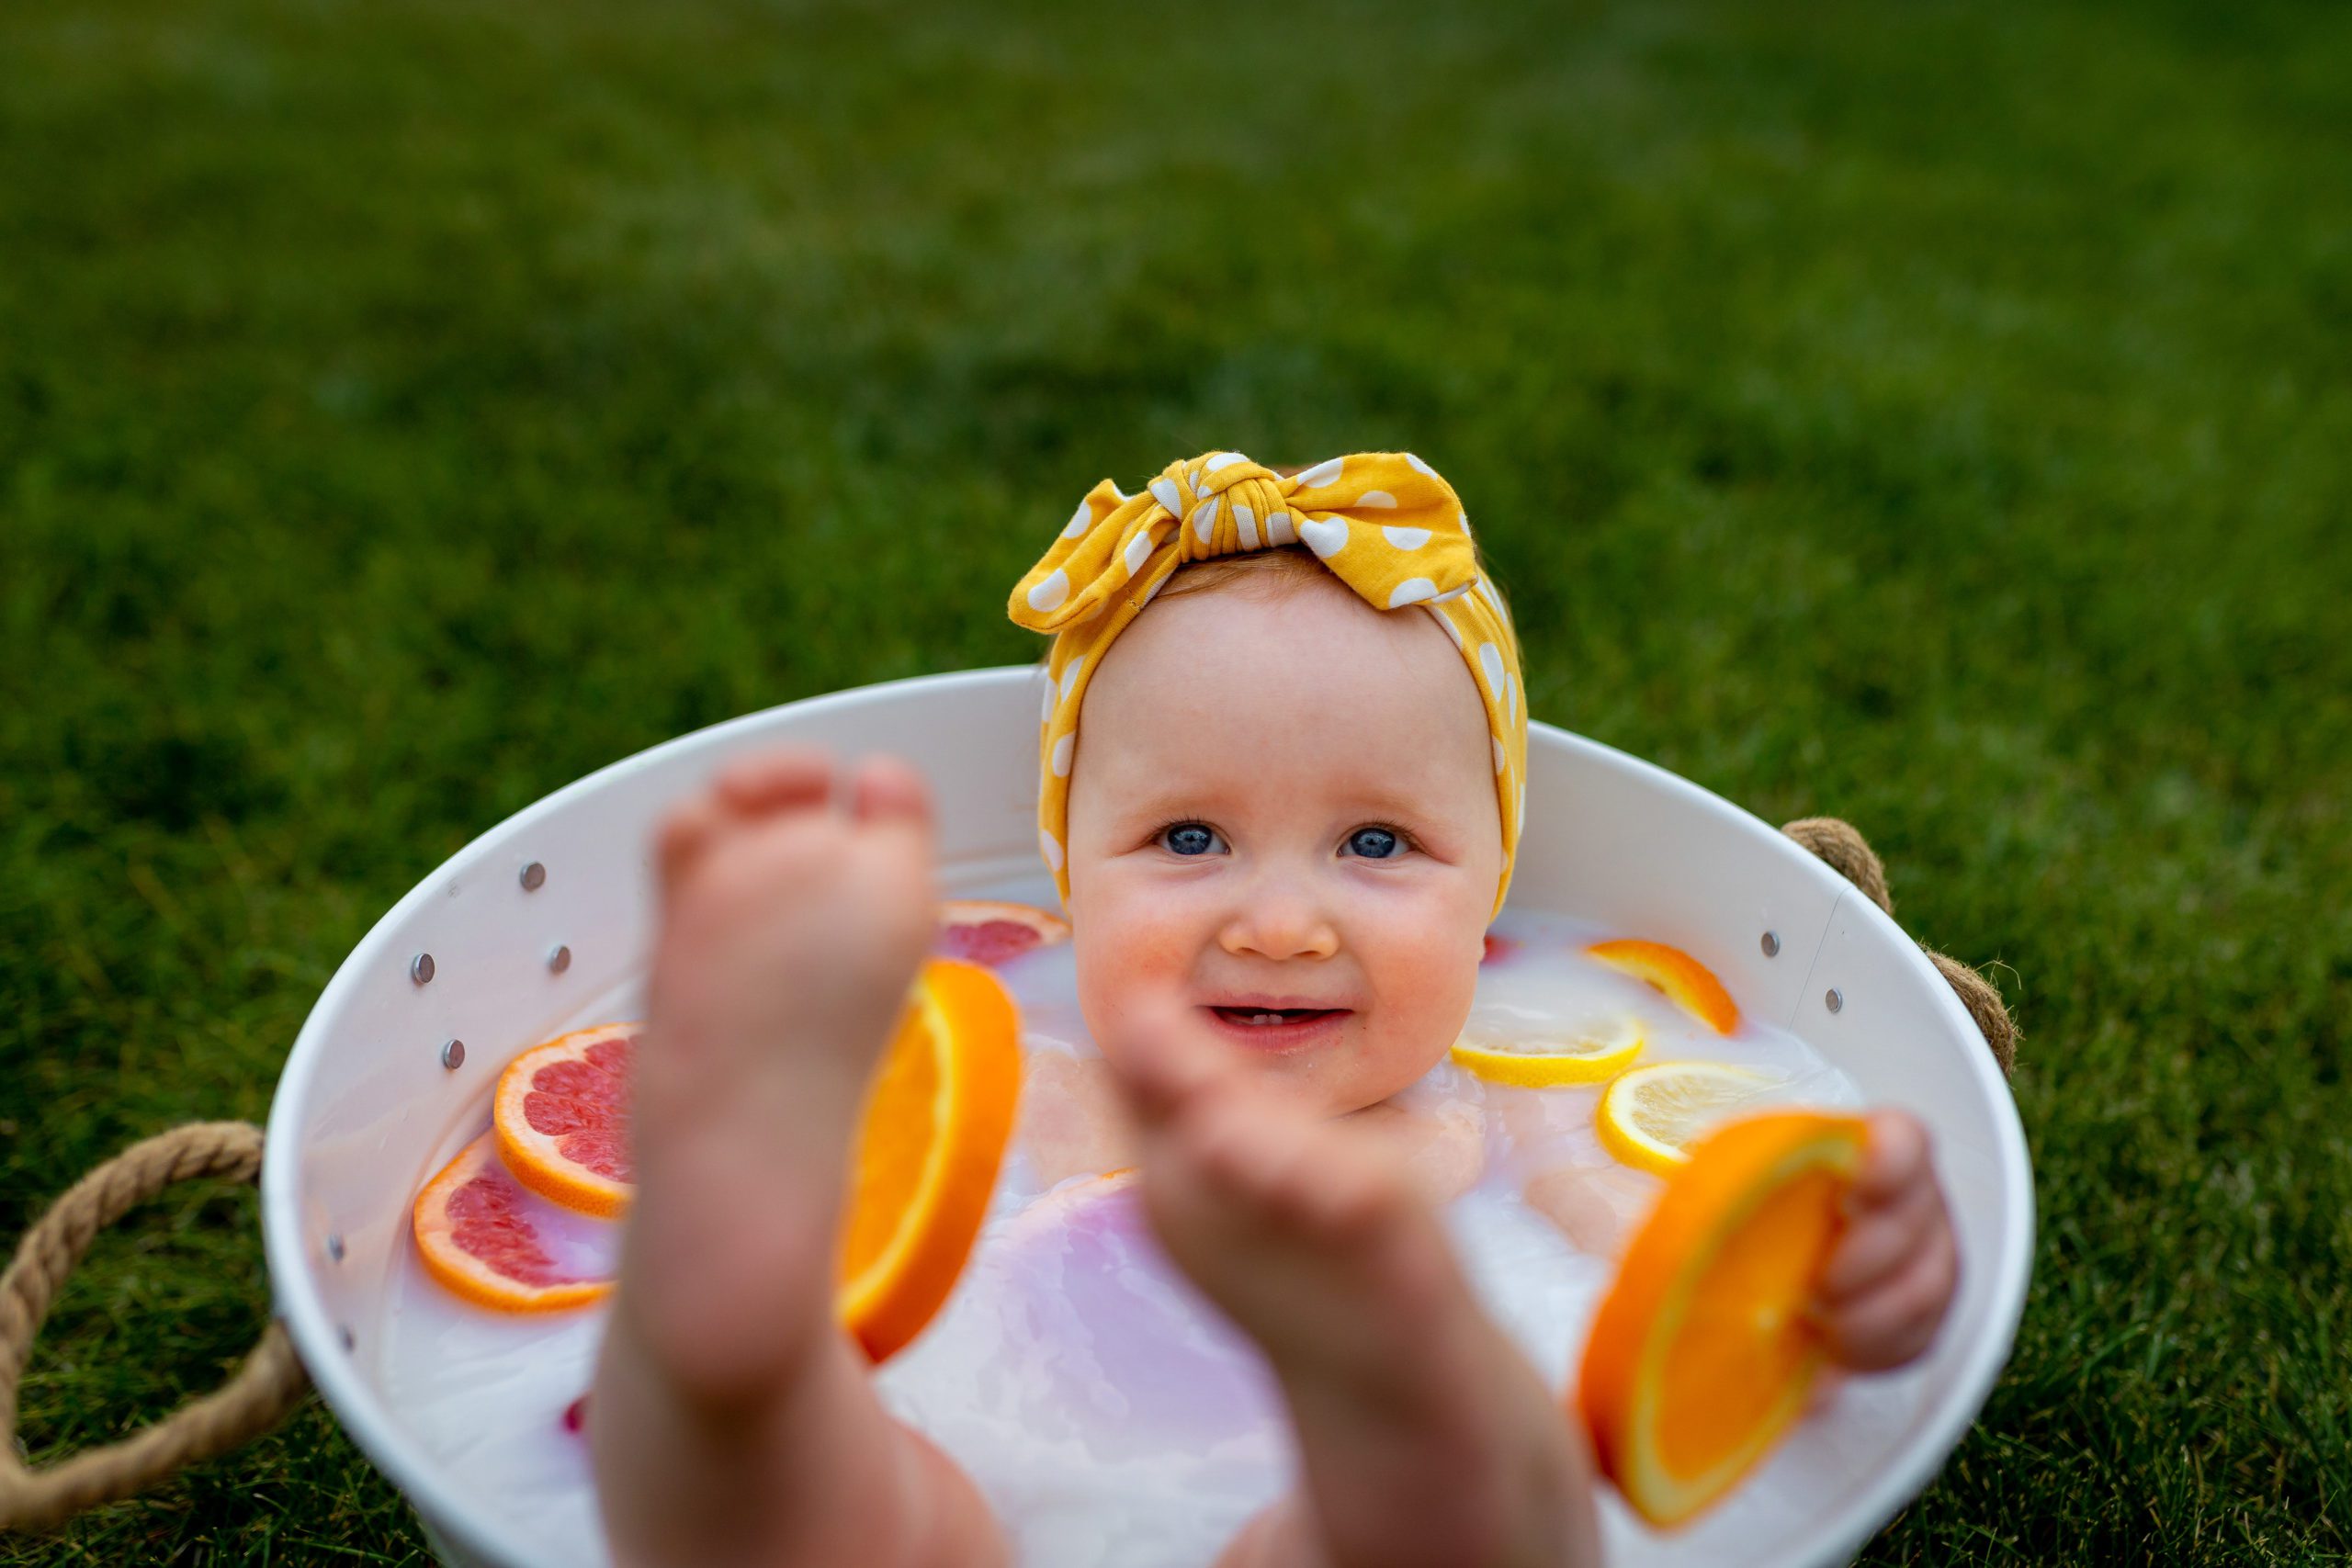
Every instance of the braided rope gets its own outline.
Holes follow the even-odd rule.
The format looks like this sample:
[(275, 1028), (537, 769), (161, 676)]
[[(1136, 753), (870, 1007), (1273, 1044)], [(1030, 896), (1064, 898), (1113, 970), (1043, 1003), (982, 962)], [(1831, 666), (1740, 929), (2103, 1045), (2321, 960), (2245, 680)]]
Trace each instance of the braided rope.
[(157, 1424), (116, 1443), (78, 1454), (44, 1470), (33, 1471), (21, 1462), (15, 1438), (20, 1385), (35, 1337), (59, 1289), (98, 1233), (135, 1205), (179, 1181), (212, 1178), (251, 1181), (259, 1171), (264, 1133), (248, 1122), (188, 1122), (133, 1145), (76, 1181), (27, 1233), (0, 1282), (0, 1530), (34, 1530), (55, 1526), (93, 1506), (128, 1496), (187, 1465), (216, 1456), (277, 1425), (307, 1394), (309, 1382), (282, 1325), (273, 1320), (243, 1363), (220, 1390), (192, 1401)]
[[(1883, 863), (1858, 829), (1839, 818), (1816, 816), (1786, 823), (1781, 830), (1848, 879), (1883, 911), (1892, 915), (1893, 902)], [(1984, 1036), (2005, 1076), (2012, 1074), (2019, 1031), (1998, 989), (1977, 970), (1923, 943), (1922, 950), (1957, 996)]]

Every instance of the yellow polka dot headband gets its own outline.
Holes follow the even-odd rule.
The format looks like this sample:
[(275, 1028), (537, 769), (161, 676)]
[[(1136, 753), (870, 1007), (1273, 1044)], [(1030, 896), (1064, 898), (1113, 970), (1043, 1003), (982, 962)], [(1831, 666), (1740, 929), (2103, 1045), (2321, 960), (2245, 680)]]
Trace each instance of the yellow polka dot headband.
[(1419, 608), (1443, 626), (1467, 662), (1485, 705), (1490, 732), (1504, 852), (1497, 909), (1507, 893), (1523, 820), (1527, 737), (1518, 645), (1501, 596), (1480, 569), (1465, 516), (1452, 487), (1412, 454), (1368, 453), (1334, 457), (1287, 478), (1235, 452), (1214, 452), (1170, 466), (1138, 495), (1127, 496), (1107, 479), (1087, 494), (1049, 551), (1017, 584), (1008, 606), (1014, 623), (1053, 636), (1041, 737), (1040, 848), (1067, 902), (1067, 796), (1086, 682), (1109, 647), (1180, 568), (1194, 561), (1302, 543), (1363, 600), (1385, 612)]

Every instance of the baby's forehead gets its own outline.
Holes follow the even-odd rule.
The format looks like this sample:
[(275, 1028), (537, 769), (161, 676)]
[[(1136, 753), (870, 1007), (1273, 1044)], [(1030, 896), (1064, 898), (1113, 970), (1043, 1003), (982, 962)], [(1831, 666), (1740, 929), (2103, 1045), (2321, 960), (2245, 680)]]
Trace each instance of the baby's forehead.
[(1345, 734), (1356, 727), (1408, 727), (1433, 744), (1457, 731), (1484, 749), (1487, 728), (1482, 699), (1456, 644), (1430, 615), (1417, 606), (1385, 612), (1373, 607), (1333, 576), (1268, 585), (1238, 579), (1210, 592), (1165, 595), (1150, 605), (1105, 653), (1085, 696), (1082, 728), (1100, 728), (1107, 716), (1163, 728), (1296, 724)]

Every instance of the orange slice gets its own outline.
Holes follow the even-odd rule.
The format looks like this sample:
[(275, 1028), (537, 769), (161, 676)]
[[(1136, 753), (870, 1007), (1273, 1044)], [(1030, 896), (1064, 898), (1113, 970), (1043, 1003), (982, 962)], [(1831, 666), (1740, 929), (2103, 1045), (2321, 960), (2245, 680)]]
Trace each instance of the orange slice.
[(1858, 1117), (1808, 1111), (1773, 1111), (1726, 1123), (1701, 1142), (1668, 1182), (1629, 1247), (1592, 1325), (1580, 1372), (1578, 1404), (1600, 1468), (1638, 1512), (1656, 1526), (1678, 1525), (1715, 1502), (1767, 1454), (1804, 1407), (1824, 1348), (1807, 1305), (1842, 1226), (1840, 1201), (1861, 1159), (1865, 1126)]
[(611, 1218), (626, 1211), (633, 1190), (633, 1169), (628, 1145), (629, 1067), (640, 1023), (614, 1023), (565, 1034), (526, 1052), (508, 1066), (500, 1077), (494, 1100), (493, 1121), (499, 1153), (517, 1181), (549, 1200), (585, 1213)]
[(981, 900), (954, 900), (942, 903), (934, 951), (942, 955), (993, 968), (1030, 952), (1067, 941), (1071, 931), (1066, 921), (1045, 910), (1018, 903)]
[(984, 1220), (1012, 1122), (1022, 1077), (1016, 1010), (1001, 985), (985, 968), (956, 960), (933, 959), (923, 966), (910, 1011), (870, 1087), (854, 1157), (836, 1311), (844, 1325), (877, 1364), (913, 1338), (945, 1301)]
[(1600, 942), (1588, 949), (1589, 954), (1611, 968), (1646, 981), (1721, 1034), (1730, 1034), (1739, 1024), (1739, 1010), (1712, 971), (1679, 949), (1654, 942), (1621, 940)]
[(522, 1313), (556, 1311), (590, 1304), (610, 1294), (614, 1282), (607, 1274), (567, 1265), (559, 1255), (571, 1250), (533, 1214), (529, 1200), (496, 1156), (494, 1136), (486, 1134), (471, 1143), (424, 1188), (413, 1208), (413, 1229), (424, 1266), (437, 1281), (465, 1300), (500, 1311)]

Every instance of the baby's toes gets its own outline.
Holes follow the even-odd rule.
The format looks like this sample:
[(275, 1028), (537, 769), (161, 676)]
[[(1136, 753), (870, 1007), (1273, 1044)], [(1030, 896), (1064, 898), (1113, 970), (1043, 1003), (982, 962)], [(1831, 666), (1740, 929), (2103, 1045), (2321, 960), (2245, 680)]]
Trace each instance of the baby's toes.
[(893, 756), (874, 756), (862, 761), (851, 777), (849, 792), (853, 814), (861, 821), (874, 825), (895, 825), (929, 830), (932, 818), (930, 794), (922, 774), (910, 764)]
[(701, 862), (726, 818), (709, 796), (697, 796), (669, 810), (662, 818), (655, 833), (655, 863), (664, 901), (673, 899)]
[(822, 806), (830, 800), (835, 783), (836, 770), (831, 754), (812, 747), (778, 748), (735, 761), (721, 771), (714, 782), (713, 794), (719, 806), (741, 817), (755, 817)]

